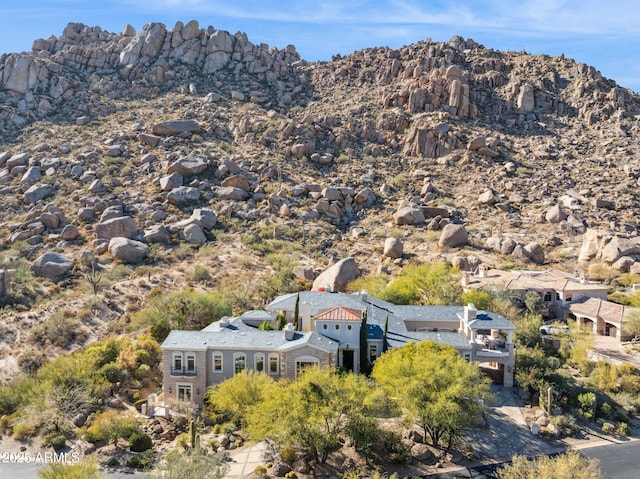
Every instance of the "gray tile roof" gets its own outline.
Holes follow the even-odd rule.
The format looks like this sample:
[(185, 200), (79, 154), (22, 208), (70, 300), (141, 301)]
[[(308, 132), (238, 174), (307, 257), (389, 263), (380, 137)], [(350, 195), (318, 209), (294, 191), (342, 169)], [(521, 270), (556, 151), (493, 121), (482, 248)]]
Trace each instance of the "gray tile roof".
[(401, 334), (393, 332), (387, 334), (387, 342), (390, 347), (401, 347), (410, 342), (419, 342), (425, 340), (432, 340), (441, 343), (448, 344), (458, 349), (471, 349), (471, 346), (467, 337), (463, 333), (445, 332), (408, 332)]
[(460, 319), (458, 315), (463, 312), (463, 306), (419, 306), (397, 305), (392, 305), (393, 312), (403, 320), (427, 320), (431, 321), (438, 320), (447, 320), (447, 321)]
[(365, 305), (351, 295), (339, 292), (328, 293), (324, 292), (306, 291), (305, 292), (295, 293), (280, 296), (275, 299), (264, 308), (268, 311), (279, 311), (283, 310), (294, 311), (298, 293), (300, 296), (300, 304), (308, 302), (311, 306), (311, 313), (313, 317), (320, 311), (339, 306), (354, 309), (364, 309)]
[(233, 324), (226, 328), (220, 327), (216, 330), (187, 331), (177, 330), (172, 331), (162, 344), (161, 349), (202, 350), (230, 350), (280, 350), (284, 351), (307, 345), (330, 352), (338, 350), (338, 343), (315, 332), (300, 333), (296, 332), (293, 340), (286, 340), (283, 331), (261, 331), (254, 328), (242, 329), (234, 328)]
[(510, 330), (515, 330), (516, 325), (499, 314), (480, 310), (476, 315), (476, 320), (470, 322), (470, 326), (472, 330), (483, 329)]

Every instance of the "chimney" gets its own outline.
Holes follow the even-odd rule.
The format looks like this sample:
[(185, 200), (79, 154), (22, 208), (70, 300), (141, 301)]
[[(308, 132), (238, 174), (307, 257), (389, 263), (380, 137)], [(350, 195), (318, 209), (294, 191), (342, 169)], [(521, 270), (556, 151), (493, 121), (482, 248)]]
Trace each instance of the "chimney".
[(478, 268), (478, 276), (481, 278), (486, 278), (487, 276), (487, 271), (483, 265), (480, 265)]
[(332, 291), (331, 285), (327, 284), (325, 284), (324, 289), (325, 292), (331, 293)]
[(294, 339), (295, 331), (292, 323), (287, 323), (283, 330), (284, 330), (284, 332), (285, 340), (290, 341)]
[(303, 331), (311, 331), (316, 330), (311, 320), (311, 313), (312, 305), (307, 302), (301, 302), (300, 306), (301, 326)]
[(588, 275), (583, 273), (584, 274), (580, 275), (580, 283), (583, 284), (588, 284), (589, 282), (589, 277)]
[(228, 316), (223, 316), (220, 321), (220, 326), (221, 328), (225, 328), (229, 326), (230, 323), (229, 318)]
[(468, 305), (464, 307), (464, 318), (465, 322), (469, 323), (475, 320), (476, 318), (477, 310), (474, 304), (473, 303), (469, 303)]
[(359, 294), (360, 298), (361, 301), (366, 303), (368, 300), (368, 292), (365, 290), (361, 290)]

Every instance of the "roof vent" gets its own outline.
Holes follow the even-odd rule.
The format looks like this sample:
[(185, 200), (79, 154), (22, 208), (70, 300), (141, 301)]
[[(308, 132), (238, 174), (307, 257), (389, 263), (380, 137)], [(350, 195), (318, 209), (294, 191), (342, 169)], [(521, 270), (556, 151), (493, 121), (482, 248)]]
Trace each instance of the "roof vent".
[(221, 327), (225, 328), (229, 326), (230, 323), (229, 318), (228, 316), (223, 316), (220, 321), (220, 327)]

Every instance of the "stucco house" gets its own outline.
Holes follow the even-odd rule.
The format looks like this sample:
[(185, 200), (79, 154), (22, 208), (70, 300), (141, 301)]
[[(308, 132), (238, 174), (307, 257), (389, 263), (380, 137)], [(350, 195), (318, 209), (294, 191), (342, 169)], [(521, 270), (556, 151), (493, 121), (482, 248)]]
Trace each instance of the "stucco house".
[[(172, 331), (161, 346), (163, 354), (163, 389), (165, 401), (187, 401), (201, 407), (207, 386), (219, 383), (246, 369), (262, 372), (276, 378), (295, 379), (302, 369), (311, 365), (339, 367), (356, 372), (361, 372), (360, 333), (366, 323), (366, 358), (371, 365), (388, 348), (399, 347), (411, 341), (431, 340), (453, 345), (466, 360), (475, 361), (497, 373), (502, 383), (509, 388), (513, 385), (514, 353), (512, 335), (515, 325), (500, 315), (478, 310), (471, 304), (464, 306), (398, 306), (362, 293), (351, 294), (323, 291), (310, 291), (279, 296), (262, 311), (251, 311), (233, 319), (225, 318), (199, 331)], [(288, 325), (282, 330), (275, 330), (278, 315), (284, 315)], [(299, 332), (293, 329), (296, 304), (298, 308)], [(273, 330), (258, 329), (259, 325), (266, 322), (272, 326)]]
[(586, 275), (578, 277), (556, 269), (551, 269), (544, 271), (505, 271), (494, 269), (487, 270), (481, 267), (474, 273), (464, 273), (462, 280), (462, 286), (465, 291), (476, 289), (488, 291), (494, 291), (501, 288), (514, 294), (523, 300), (526, 294), (533, 291), (540, 295), (542, 302), (542, 307), (546, 309), (549, 314), (559, 319), (566, 319), (572, 316), (571, 305), (589, 298), (607, 299), (608, 287), (600, 283), (590, 281)]

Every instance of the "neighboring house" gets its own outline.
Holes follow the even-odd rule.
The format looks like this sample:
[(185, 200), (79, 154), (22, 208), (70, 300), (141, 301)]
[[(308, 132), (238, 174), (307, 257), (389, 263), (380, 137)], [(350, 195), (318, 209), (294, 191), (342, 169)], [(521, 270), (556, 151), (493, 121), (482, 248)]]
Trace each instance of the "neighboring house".
[(590, 298), (607, 299), (608, 287), (602, 284), (589, 281), (588, 277), (582, 276), (578, 278), (562, 271), (553, 269), (545, 271), (514, 271), (486, 270), (481, 267), (476, 274), (466, 273), (462, 279), (462, 286), (465, 291), (476, 289), (491, 291), (502, 289), (516, 295), (523, 301), (527, 292), (535, 292), (539, 294), (546, 312), (560, 319), (566, 319), (572, 315), (570, 308), (572, 304)]
[(572, 315), (576, 320), (578, 324), (586, 326), (592, 330), (594, 334), (615, 337), (619, 340), (627, 340), (631, 338), (623, 329), (623, 320), (625, 315), (628, 310), (633, 309), (623, 305), (596, 298), (584, 298), (570, 305), (569, 309)]
[[(341, 367), (354, 372), (361, 372), (360, 333), (366, 315), (366, 358), (371, 365), (388, 348), (399, 347), (411, 341), (431, 340), (452, 345), (466, 360), (475, 361), (499, 374), (500, 380), (506, 387), (512, 387), (514, 359), (512, 335), (515, 325), (498, 314), (476, 310), (475, 306), (398, 306), (369, 296), (365, 293), (352, 294), (325, 292), (302, 292), (280, 296), (267, 306), (265, 311), (251, 311), (232, 319), (225, 318), (199, 331), (172, 331), (161, 346), (163, 353), (163, 389), (165, 400), (190, 401), (201, 407), (207, 386), (219, 383), (246, 369), (263, 372), (276, 379), (281, 378), (295, 379), (302, 369), (311, 365)], [(283, 331), (257, 329), (260, 324), (267, 322), (275, 328), (278, 314), (283, 314), (288, 323)], [(297, 302), (300, 331), (292, 330)]]

